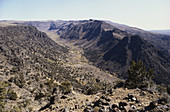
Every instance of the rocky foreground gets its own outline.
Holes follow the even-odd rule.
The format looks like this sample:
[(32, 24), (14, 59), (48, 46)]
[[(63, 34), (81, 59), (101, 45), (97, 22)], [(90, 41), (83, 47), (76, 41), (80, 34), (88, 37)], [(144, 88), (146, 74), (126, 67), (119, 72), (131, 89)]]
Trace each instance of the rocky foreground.
[(50, 111), (54, 112), (58, 111), (63, 112), (148, 112), (166, 112), (170, 111), (170, 104), (169, 106), (167, 97), (156, 92), (148, 91), (143, 91), (139, 89), (128, 89), (119, 88), (115, 89), (111, 89), (105, 93), (99, 93), (92, 95), (86, 95), (82, 94), (72, 91), (72, 93), (66, 95), (62, 95), (57, 97), (54, 95), (48, 104), (39, 110), (46, 111)]

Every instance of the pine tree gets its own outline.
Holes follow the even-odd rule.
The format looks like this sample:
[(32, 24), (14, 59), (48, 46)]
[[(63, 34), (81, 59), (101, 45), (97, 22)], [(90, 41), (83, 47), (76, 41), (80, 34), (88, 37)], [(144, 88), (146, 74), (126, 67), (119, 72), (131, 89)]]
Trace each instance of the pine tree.
[(128, 79), (126, 81), (126, 87), (129, 88), (147, 88), (151, 86), (152, 78), (153, 70), (151, 69), (148, 70), (148, 72), (146, 71), (145, 66), (144, 66), (142, 61), (141, 60), (136, 63), (135, 61), (132, 61), (130, 68), (130, 70), (128, 70)]

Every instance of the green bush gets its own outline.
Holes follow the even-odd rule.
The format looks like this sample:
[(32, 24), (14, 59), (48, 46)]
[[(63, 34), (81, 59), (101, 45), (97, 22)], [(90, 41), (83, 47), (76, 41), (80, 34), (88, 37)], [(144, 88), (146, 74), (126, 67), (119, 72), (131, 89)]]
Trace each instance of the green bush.
[(18, 97), (16, 93), (14, 91), (10, 90), (8, 92), (8, 96), (10, 100), (16, 100)]
[(132, 63), (130, 67), (130, 70), (128, 70), (128, 79), (126, 81), (126, 85), (124, 85), (128, 88), (149, 88), (151, 85), (153, 81), (152, 82), (152, 78), (153, 70), (151, 69), (148, 70), (150, 71), (146, 71), (145, 66), (144, 66), (142, 61), (138, 61), (137, 63), (133, 61), (132, 62)]
[(3, 112), (4, 110), (5, 104), (6, 104), (3, 99), (5, 99), (5, 98), (7, 94), (7, 89), (5, 88), (9, 85), (5, 82), (4, 81), (0, 81), (0, 112), (2, 111)]

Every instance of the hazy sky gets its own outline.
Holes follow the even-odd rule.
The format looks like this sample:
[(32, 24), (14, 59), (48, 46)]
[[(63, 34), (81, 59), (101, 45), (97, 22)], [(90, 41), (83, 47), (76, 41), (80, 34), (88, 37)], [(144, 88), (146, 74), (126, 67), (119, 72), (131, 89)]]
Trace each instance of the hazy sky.
[(110, 21), (128, 25), (138, 27), (146, 30), (159, 29), (170, 29), (170, 0), (0, 0), (0, 20), (74, 20), (91, 19), (110, 20)]

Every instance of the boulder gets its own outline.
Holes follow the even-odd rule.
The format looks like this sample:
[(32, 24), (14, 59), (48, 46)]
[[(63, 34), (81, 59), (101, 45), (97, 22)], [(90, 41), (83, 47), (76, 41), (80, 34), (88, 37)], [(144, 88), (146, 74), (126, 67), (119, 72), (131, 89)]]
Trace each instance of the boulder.
[(94, 110), (90, 107), (86, 107), (83, 111), (84, 112), (92, 112)]
[(121, 111), (125, 111), (125, 109), (126, 111), (125, 106), (129, 105), (125, 102), (120, 102), (119, 104), (119, 108)]
[(145, 107), (145, 110), (151, 110), (157, 107), (158, 103), (156, 102), (150, 102), (149, 106)]

